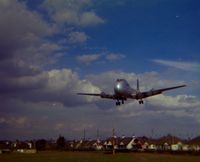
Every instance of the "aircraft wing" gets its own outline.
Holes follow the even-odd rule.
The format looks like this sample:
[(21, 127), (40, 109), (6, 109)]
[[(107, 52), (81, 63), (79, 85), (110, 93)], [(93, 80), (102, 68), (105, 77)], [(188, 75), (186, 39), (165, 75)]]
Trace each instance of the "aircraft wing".
[(111, 94), (107, 94), (103, 92), (99, 93), (76, 93), (79, 95), (85, 95), (94, 96), (98, 96), (102, 98), (115, 99), (116, 99), (115, 95)]
[(179, 85), (181, 86), (177, 86), (165, 88), (154, 90), (153, 89), (149, 91), (144, 92), (140, 92), (135, 95), (132, 96), (132, 98), (137, 99), (147, 98), (148, 97), (160, 94), (165, 91), (166, 91), (178, 88), (184, 87), (187, 85)]

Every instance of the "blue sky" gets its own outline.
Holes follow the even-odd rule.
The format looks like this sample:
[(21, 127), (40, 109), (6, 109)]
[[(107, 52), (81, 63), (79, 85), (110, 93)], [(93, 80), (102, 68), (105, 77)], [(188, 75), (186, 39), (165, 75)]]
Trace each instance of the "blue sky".
[[(94, 74), (98, 68), (99, 69), (104, 71), (109, 69), (118, 69), (128, 71), (135, 70), (139, 72), (144, 72), (150, 68), (153, 70), (163, 68), (157, 66), (150, 61), (153, 59), (159, 59), (194, 62), (200, 59), (197, 53), (199, 50), (199, 39), (200, 33), (198, 29), (200, 25), (199, 18), (200, 14), (198, 1), (190, 1), (186, 0), (182, 1), (150, 1), (152, 2), (144, 1), (130, 1), (129, 0), (122, 2), (104, 1), (100, 2), (96, 1), (92, 1), (92, 4), (88, 7), (94, 10), (100, 16), (104, 22), (94, 26), (84, 27), (69, 25), (64, 25), (64, 28), (74, 28), (66, 30), (71, 30), (83, 32), (88, 36), (87, 40), (82, 44), (74, 44), (66, 51), (62, 51), (68, 55), (63, 57), (64, 61), (58, 62), (59, 66), (65, 67), (67, 62), (74, 69), (79, 66), (72, 56), (72, 55), (95, 54), (113, 53), (126, 55), (126, 60), (121, 60), (121, 64), (118, 62), (112, 66), (106, 67), (102, 66), (100, 69), (98, 65), (90, 65), (90, 69), (92, 67)], [(28, 7), (37, 11), (49, 20), (48, 13), (44, 14), (44, 12), (41, 8), (42, 1), (33, 1), (25, 1)], [(64, 39), (66, 36), (68, 31), (60, 30), (57, 34), (53, 35), (51, 39), (54, 42)], [(127, 66), (123, 66), (125, 62)]]
[[(82, 138), (82, 131), (86, 128), (88, 136), (94, 138), (98, 127), (102, 136), (109, 136), (113, 127), (117, 130), (118, 135), (151, 135), (152, 129), (157, 130), (157, 136), (169, 133), (185, 137), (189, 134), (197, 135), (200, 130), (200, 98), (200, 70), (200, 29), (200, 2), (196, 0), (104, 0), (100, 1), (96, 0), (9, 0), (0, 2), (0, 48), (1, 52), (0, 73), (1, 78), (0, 85), (2, 103), (0, 113), (0, 128), (1, 132), (0, 139), (55, 137), (61, 134), (69, 138)], [(102, 100), (98, 98), (75, 96), (76, 92), (98, 92), (103, 91), (112, 93), (114, 81), (118, 78), (126, 78), (134, 88), (139, 77), (142, 90), (146, 90), (183, 84), (187, 83), (188, 87), (147, 99), (142, 107), (135, 101), (130, 101), (116, 109), (114, 101)], [(126, 128), (129, 123), (135, 123), (132, 127)]]
[[(163, 68), (151, 62), (152, 59), (159, 59), (194, 62), (199, 59), (197, 52), (199, 49), (199, 36), (200, 34), (198, 29), (199, 25), (199, 12), (198, 3), (193, 3), (190, 1), (168, 1), (157, 1), (150, 3), (143, 1), (142, 2), (136, 1), (126, 1), (122, 4), (116, 4), (105, 2), (95, 6), (98, 13), (101, 15), (105, 22), (98, 26), (80, 29), (83, 31), (89, 36), (88, 41), (69, 50), (70, 56), (73, 55), (89, 54), (98, 53), (98, 54), (105, 53), (110, 53), (123, 54), (127, 58), (108, 66), (96, 64), (92, 64), (88, 67), (82, 67), (87, 70), (94, 69), (90, 72), (96, 73), (96, 70), (100, 71), (104, 71), (112, 69), (118, 69), (128, 71), (144, 72), (150, 69), (153, 70)], [(77, 67), (77, 64), (73, 60), (66, 58), (70, 62)]]

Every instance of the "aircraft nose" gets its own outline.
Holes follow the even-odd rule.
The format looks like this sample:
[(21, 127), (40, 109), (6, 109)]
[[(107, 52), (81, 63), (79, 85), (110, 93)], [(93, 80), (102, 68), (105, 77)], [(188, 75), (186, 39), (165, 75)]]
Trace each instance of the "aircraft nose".
[(121, 89), (121, 84), (119, 82), (116, 86), (117, 89)]

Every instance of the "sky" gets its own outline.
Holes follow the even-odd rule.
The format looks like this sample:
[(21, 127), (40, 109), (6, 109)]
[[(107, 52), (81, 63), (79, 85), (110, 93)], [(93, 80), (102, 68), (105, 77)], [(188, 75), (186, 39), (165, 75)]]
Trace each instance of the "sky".
[[(168, 134), (176, 135), (183, 138), (194, 137), (200, 135), (200, 32), (200, 1), (194, 0), (86, 0), (0, 0), (0, 112), (0, 139), (25, 139), (56, 138), (61, 134), (67, 139), (82, 139), (84, 130), (87, 138), (96, 138), (98, 132), (101, 139), (112, 135), (112, 129), (114, 128), (117, 136), (139, 136), (158, 137)], [(117, 78), (125, 78), (132, 87), (136, 87), (136, 79), (139, 78), (141, 91), (187, 84), (187, 87), (168, 92), (146, 99), (144, 105), (140, 105), (136, 100), (127, 100), (124, 105), (116, 107), (115, 101), (86, 96), (77, 96), (77, 92), (99, 93), (100, 92), (113, 93), (113, 86)]]

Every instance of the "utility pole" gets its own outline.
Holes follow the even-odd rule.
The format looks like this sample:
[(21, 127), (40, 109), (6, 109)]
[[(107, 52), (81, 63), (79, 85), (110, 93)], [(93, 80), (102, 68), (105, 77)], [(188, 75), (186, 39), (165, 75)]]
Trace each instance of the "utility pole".
[(99, 140), (99, 129), (97, 129), (97, 140)]
[(153, 127), (151, 131), (152, 135), (152, 140), (154, 136), (154, 129)]
[(83, 139), (85, 142), (86, 134), (86, 130), (84, 128), (84, 133), (83, 131), (84, 135)]
[(114, 149), (115, 143), (115, 129), (113, 128), (112, 132), (113, 138), (113, 142), (112, 140), (113, 144), (113, 156), (115, 153), (115, 147)]

